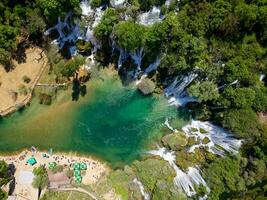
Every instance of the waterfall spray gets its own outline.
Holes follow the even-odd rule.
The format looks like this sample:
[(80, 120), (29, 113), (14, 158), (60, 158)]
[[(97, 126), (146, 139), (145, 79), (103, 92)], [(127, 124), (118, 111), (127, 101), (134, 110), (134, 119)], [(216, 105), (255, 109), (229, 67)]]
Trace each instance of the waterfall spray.
[(145, 200), (150, 200), (150, 197), (148, 193), (146, 193), (143, 185), (142, 182), (141, 182), (136, 178), (134, 178), (133, 183), (135, 183), (139, 188), (142, 195), (144, 199)]
[(183, 172), (175, 163), (176, 158), (175, 156), (175, 152), (171, 151), (167, 151), (166, 148), (162, 147), (157, 150), (153, 150), (148, 152), (150, 154), (159, 156), (169, 163), (171, 167), (175, 170), (176, 174), (176, 176), (174, 179), (174, 184), (178, 187), (184, 190), (184, 191), (187, 195), (188, 196), (192, 196), (196, 194), (196, 192), (194, 188), (194, 185), (201, 185), (205, 186), (208, 192), (210, 191), (205, 181), (200, 174), (199, 170), (197, 168), (193, 167), (189, 167), (188, 169), (188, 173)]
[[(225, 151), (231, 153), (237, 153), (239, 148), (240, 148), (242, 141), (237, 139), (233, 138), (232, 134), (231, 134), (222, 128), (219, 127), (214, 125), (209, 122), (204, 122), (192, 120), (191, 124), (185, 125), (182, 129), (186, 134), (189, 137), (194, 137), (196, 141), (198, 139), (200, 140), (200, 144), (192, 145), (194, 146), (190, 147), (189, 152), (194, 152), (195, 149), (199, 147), (207, 147), (209, 152), (222, 156), (225, 154)], [(204, 138), (208, 138), (209, 142), (205, 144), (204, 145), (203, 141)]]

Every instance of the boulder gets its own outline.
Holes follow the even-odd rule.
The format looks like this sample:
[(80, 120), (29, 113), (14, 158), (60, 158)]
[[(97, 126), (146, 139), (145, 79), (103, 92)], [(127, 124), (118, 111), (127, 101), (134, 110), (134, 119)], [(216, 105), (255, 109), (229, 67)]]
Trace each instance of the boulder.
[(147, 95), (151, 94), (155, 90), (155, 86), (154, 82), (147, 78), (146, 78), (142, 80), (141, 81), (138, 85), (138, 89), (143, 93), (141, 94)]
[(161, 139), (164, 146), (171, 149), (172, 150), (180, 150), (184, 148), (187, 144), (187, 138), (184, 133), (180, 132), (178, 133), (170, 134), (165, 136)]

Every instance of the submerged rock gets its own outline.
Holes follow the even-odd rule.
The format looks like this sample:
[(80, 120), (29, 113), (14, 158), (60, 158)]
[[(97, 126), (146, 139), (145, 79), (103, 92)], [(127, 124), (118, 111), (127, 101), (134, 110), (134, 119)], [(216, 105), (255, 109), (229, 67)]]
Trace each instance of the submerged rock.
[(147, 95), (151, 94), (155, 90), (155, 86), (154, 82), (147, 78), (146, 78), (142, 80), (141, 81), (137, 86), (138, 88), (142, 93), (142, 94)]
[(162, 142), (164, 146), (170, 148), (172, 150), (180, 150), (187, 145), (187, 138), (185, 134), (181, 132), (173, 134), (171, 134), (167, 135), (162, 138)]

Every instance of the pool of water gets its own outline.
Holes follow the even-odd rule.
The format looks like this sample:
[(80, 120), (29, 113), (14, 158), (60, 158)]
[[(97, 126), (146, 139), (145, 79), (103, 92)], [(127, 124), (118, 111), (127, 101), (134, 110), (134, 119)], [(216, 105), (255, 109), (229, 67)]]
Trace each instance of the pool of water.
[(80, 97), (78, 101), (71, 101), (71, 91), (68, 91), (58, 96), (56, 101), (50, 106), (39, 105), (37, 99), (33, 99), (31, 105), (21, 113), (15, 113), (8, 117), (0, 120), (0, 152), (10, 152), (34, 145), (41, 149), (47, 149), (52, 148), (56, 151), (72, 151), (80, 153), (92, 155), (109, 162), (110, 164), (115, 165), (128, 163), (135, 159), (138, 159), (144, 152), (149, 144), (156, 138), (160, 137), (162, 133), (161, 129), (166, 117), (177, 117), (180, 121), (181, 126), (187, 123), (185, 117), (180, 115), (176, 108), (169, 106), (164, 97), (146, 96), (141, 95), (134, 86), (123, 86), (115, 71), (108, 69), (102, 70), (87, 83), (87, 93), (84, 97)]

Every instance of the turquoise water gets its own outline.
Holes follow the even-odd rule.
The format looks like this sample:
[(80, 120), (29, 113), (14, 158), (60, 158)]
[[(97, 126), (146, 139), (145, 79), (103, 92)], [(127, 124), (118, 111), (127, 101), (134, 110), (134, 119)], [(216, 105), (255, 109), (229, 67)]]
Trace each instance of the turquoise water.
[(152, 141), (162, 135), (161, 129), (166, 117), (178, 117), (181, 126), (187, 121), (177, 113), (177, 109), (168, 105), (165, 97), (144, 96), (139, 93), (135, 87), (123, 87), (116, 73), (105, 70), (96, 77), (89, 81), (87, 88), (87, 94), (76, 102), (71, 101), (71, 94), (68, 92), (60, 96), (52, 106), (43, 106), (38, 104), (38, 102), (33, 100), (32, 105), (21, 113), (16, 113), (0, 121), (0, 151), (16, 151), (20, 149), (34, 145), (42, 149), (52, 148), (57, 151), (73, 151), (98, 157), (114, 165), (124, 164), (140, 157)]

